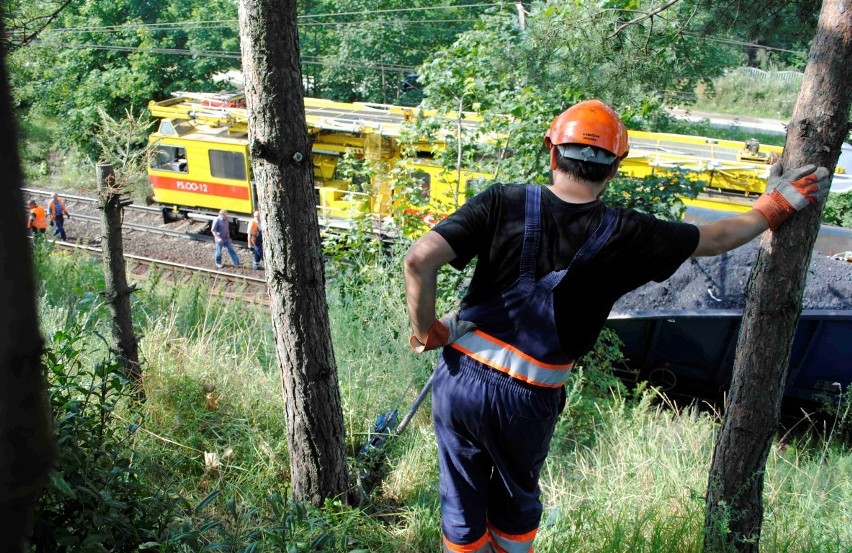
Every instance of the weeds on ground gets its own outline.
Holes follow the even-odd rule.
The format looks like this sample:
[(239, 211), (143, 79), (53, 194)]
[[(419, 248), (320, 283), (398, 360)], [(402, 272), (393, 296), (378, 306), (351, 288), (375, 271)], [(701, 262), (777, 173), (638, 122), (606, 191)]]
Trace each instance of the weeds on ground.
[[(67, 459), (93, 459), (84, 467), (60, 465), (62, 478), (73, 492), (93, 481), (129, 510), (107, 501), (99, 492), (81, 511), (67, 511), (73, 500), (58, 479), (51, 483), (42, 519), (52, 529), (62, 524), (75, 544), (95, 540), (79, 530), (97, 517), (119, 517), (118, 529), (134, 522), (126, 535), (109, 535), (106, 540), (140, 541), (138, 545), (154, 551), (326, 551), (417, 552), (437, 549), (440, 538), (436, 452), (427, 402), (405, 434), (391, 444), (383, 480), (373, 492), (369, 507), (351, 508), (333, 500), (318, 510), (288, 500), (289, 472), (278, 374), (267, 315), (255, 307), (204, 297), (202, 283), (170, 290), (152, 282), (134, 297), (134, 309), (145, 365), (146, 404), (134, 407), (127, 398), (107, 396), (102, 408), (90, 401), (84, 413), (70, 397), (90, 393), (94, 399), (114, 377), (98, 363), (108, 359), (102, 341), (91, 332), (104, 324), (98, 308), (83, 310), (77, 304), (99, 287), (98, 275), (85, 261), (47, 250), (40, 259), (41, 309), (47, 327), (78, 323), (82, 332), (72, 348), (84, 353), (75, 370), (65, 354), (54, 354), (63, 364), (55, 369), (68, 383), (77, 369), (84, 381), (53, 391), (55, 415), (92, 436), (104, 428), (105, 445), (87, 438), (71, 440), (85, 450)], [(700, 552), (704, 491), (718, 418), (698, 411), (663, 408), (652, 391), (629, 395), (603, 370), (619, 358), (613, 342), (602, 342), (594, 356), (584, 359), (570, 388), (568, 406), (560, 421), (542, 481), (545, 512), (536, 551), (695, 553)], [(398, 255), (357, 264), (328, 278), (328, 299), (349, 443), (353, 452), (379, 412), (397, 404), (405, 408), (434, 365), (434, 357), (412, 355), (404, 345), (406, 326), (400, 260)], [(852, 480), (852, 454), (847, 446), (815, 437), (776, 447), (770, 452), (766, 478), (766, 516), (762, 539), (764, 551), (799, 553), (846, 551), (852, 548)], [(50, 350), (62, 352), (58, 338)]]
[(706, 88), (698, 90), (697, 99), (693, 107), (697, 111), (704, 111), (714, 113), (725, 113), (744, 116), (773, 118), (784, 120), (789, 119), (796, 102), (802, 78), (787, 80), (773, 78), (771, 72), (768, 78), (758, 78), (737, 71), (733, 71), (714, 80), (712, 88)]

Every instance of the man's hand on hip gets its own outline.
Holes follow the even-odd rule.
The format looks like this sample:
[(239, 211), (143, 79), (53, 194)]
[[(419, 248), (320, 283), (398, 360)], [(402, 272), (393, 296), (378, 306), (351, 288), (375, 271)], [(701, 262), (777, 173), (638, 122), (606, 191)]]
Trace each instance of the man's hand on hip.
[(472, 322), (468, 321), (460, 320), (458, 311), (454, 310), (440, 319), (435, 319), (428, 331), (425, 342), (421, 342), (416, 336), (411, 336), (409, 340), (409, 344), (415, 352), (419, 353), (443, 347), (454, 342), (464, 335), (473, 330), (475, 326)]

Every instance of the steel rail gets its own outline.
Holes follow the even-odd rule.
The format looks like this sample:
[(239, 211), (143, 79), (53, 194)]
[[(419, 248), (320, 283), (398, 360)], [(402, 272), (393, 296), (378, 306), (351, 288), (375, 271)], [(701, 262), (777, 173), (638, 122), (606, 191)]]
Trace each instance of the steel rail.
[[(97, 198), (66, 194), (62, 193), (61, 196), (64, 200), (68, 200), (94, 204), (97, 202)], [(132, 210), (158, 214), (161, 213), (161, 209), (156, 207), (137, 205), (133, 204), (124, 207)], [(46, 196), (52, 196), (56, 191), (45, 190), (30, 188), (22, 188), (23, 193)]]
[[(183, 231), (179, 231), (124, 221), (122, 221), (122, 228), (173, 237), (192, 240), (212, 242), (214, 237)], [(100, 217), (91, 215), (75, 214), (74, 218), (81, 220), (91, 221), (96, 222), (100, 222)], [(242, 244), (242, 242), (234, 241), (235, 244)]]
[[(263, 278), (238, 274), (185, 264), (125, 253), (124, 258), (132, 261), (173, 269), (181, 270), (186, 272), (199, 273), (229, 280), (243, 281), (249, 283), (266, 285), (266, 280)], [(102, 248), (91, 246), (67, 242), (53, 241), (54, 245), (62, 248), (74, 250), (80, 250), (101, 255), (103, 252)]]

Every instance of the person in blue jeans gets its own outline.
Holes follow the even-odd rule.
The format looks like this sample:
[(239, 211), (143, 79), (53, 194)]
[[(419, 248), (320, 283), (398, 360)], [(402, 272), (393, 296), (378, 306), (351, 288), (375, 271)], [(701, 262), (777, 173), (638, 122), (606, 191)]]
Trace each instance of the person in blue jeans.
[(58, 194), (54, 193), (48, 207), (51, 223), (54, 228), (53, 233), (54, 236), (59, 235), (62, 242), (68, 241), (64, 227), (65, 218), (71, 218), (62, 200)]
[[(718, 255), (742, 245), (826, 196), (830, 185), (829, 170), (811, 165), (783, 171), (780, 165), (772, 166), (765, 191), (751, 211), (701, 226), (660, 220), (633, 210), (608, 207), (600, 198), (629, 150), (627, 130), (615, 112), (601, 101), (591, 100), (574, 105), (554, 120), (543, 141), (550, 154), (551, 185), (494, 185), (474, 197), (413, 244), (405, 258), (406, 298), (413, 335), (408, 342), (416, 352), (441, 349), (433, 380), (432, 412), (437, 442), (443, 551), (453, 553), (526, 553), (532, 550), (542, 512), (539, 479), (557, 420), (565, 404), (564, 385), (577, 359), (592, 349), (612, 306), (621, 296), (647, 282), (667, 280), (689, 257)], [(460, 270), (476, 257), (478, 263), (459, 311), (436, 319), (437, 278), (439, 267), (448, 263)]]
[(248, 239), (248, 244), (253, 256), (253, 269), (256, 270), (261, 269), (261, 262), (263, 257), (262, 240), (262, 233), (259, 215), (259, 211), (254, 211), (253, 215), (253, 219), (249, 222), (247, 235)]
[(230, 236), (230, 228), (228, 212), (224, 209), (221, 209), (218, 216), (211, 225), (211, 232), (214, 238), (215, 246), (215, 256), (214, 260), (217, 268), (222, 268), (222, 248), (226, 248), (230, 256), (235, 267), (241, 267), (239, 258), (233, 246)]

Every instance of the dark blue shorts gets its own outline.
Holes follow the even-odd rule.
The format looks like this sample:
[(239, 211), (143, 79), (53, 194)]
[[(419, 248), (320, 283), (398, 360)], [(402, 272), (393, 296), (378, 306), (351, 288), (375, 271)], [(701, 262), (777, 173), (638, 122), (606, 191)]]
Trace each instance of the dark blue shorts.
[(438, 362), (433, 387), (433, 416), (439, 452), (440, 490), (444, 549), (448, 551), (481, 551), (469, 547), (480, 542), (493, 541), (507, 551), (528, 551), (537, 530), (542, 511), (539, 483), (540, 471), (548, 452), (556, 420), (565, 403), (564, 388), (545, 388), (527, 384), (495, 370), (451, 348), (445, 348)]

